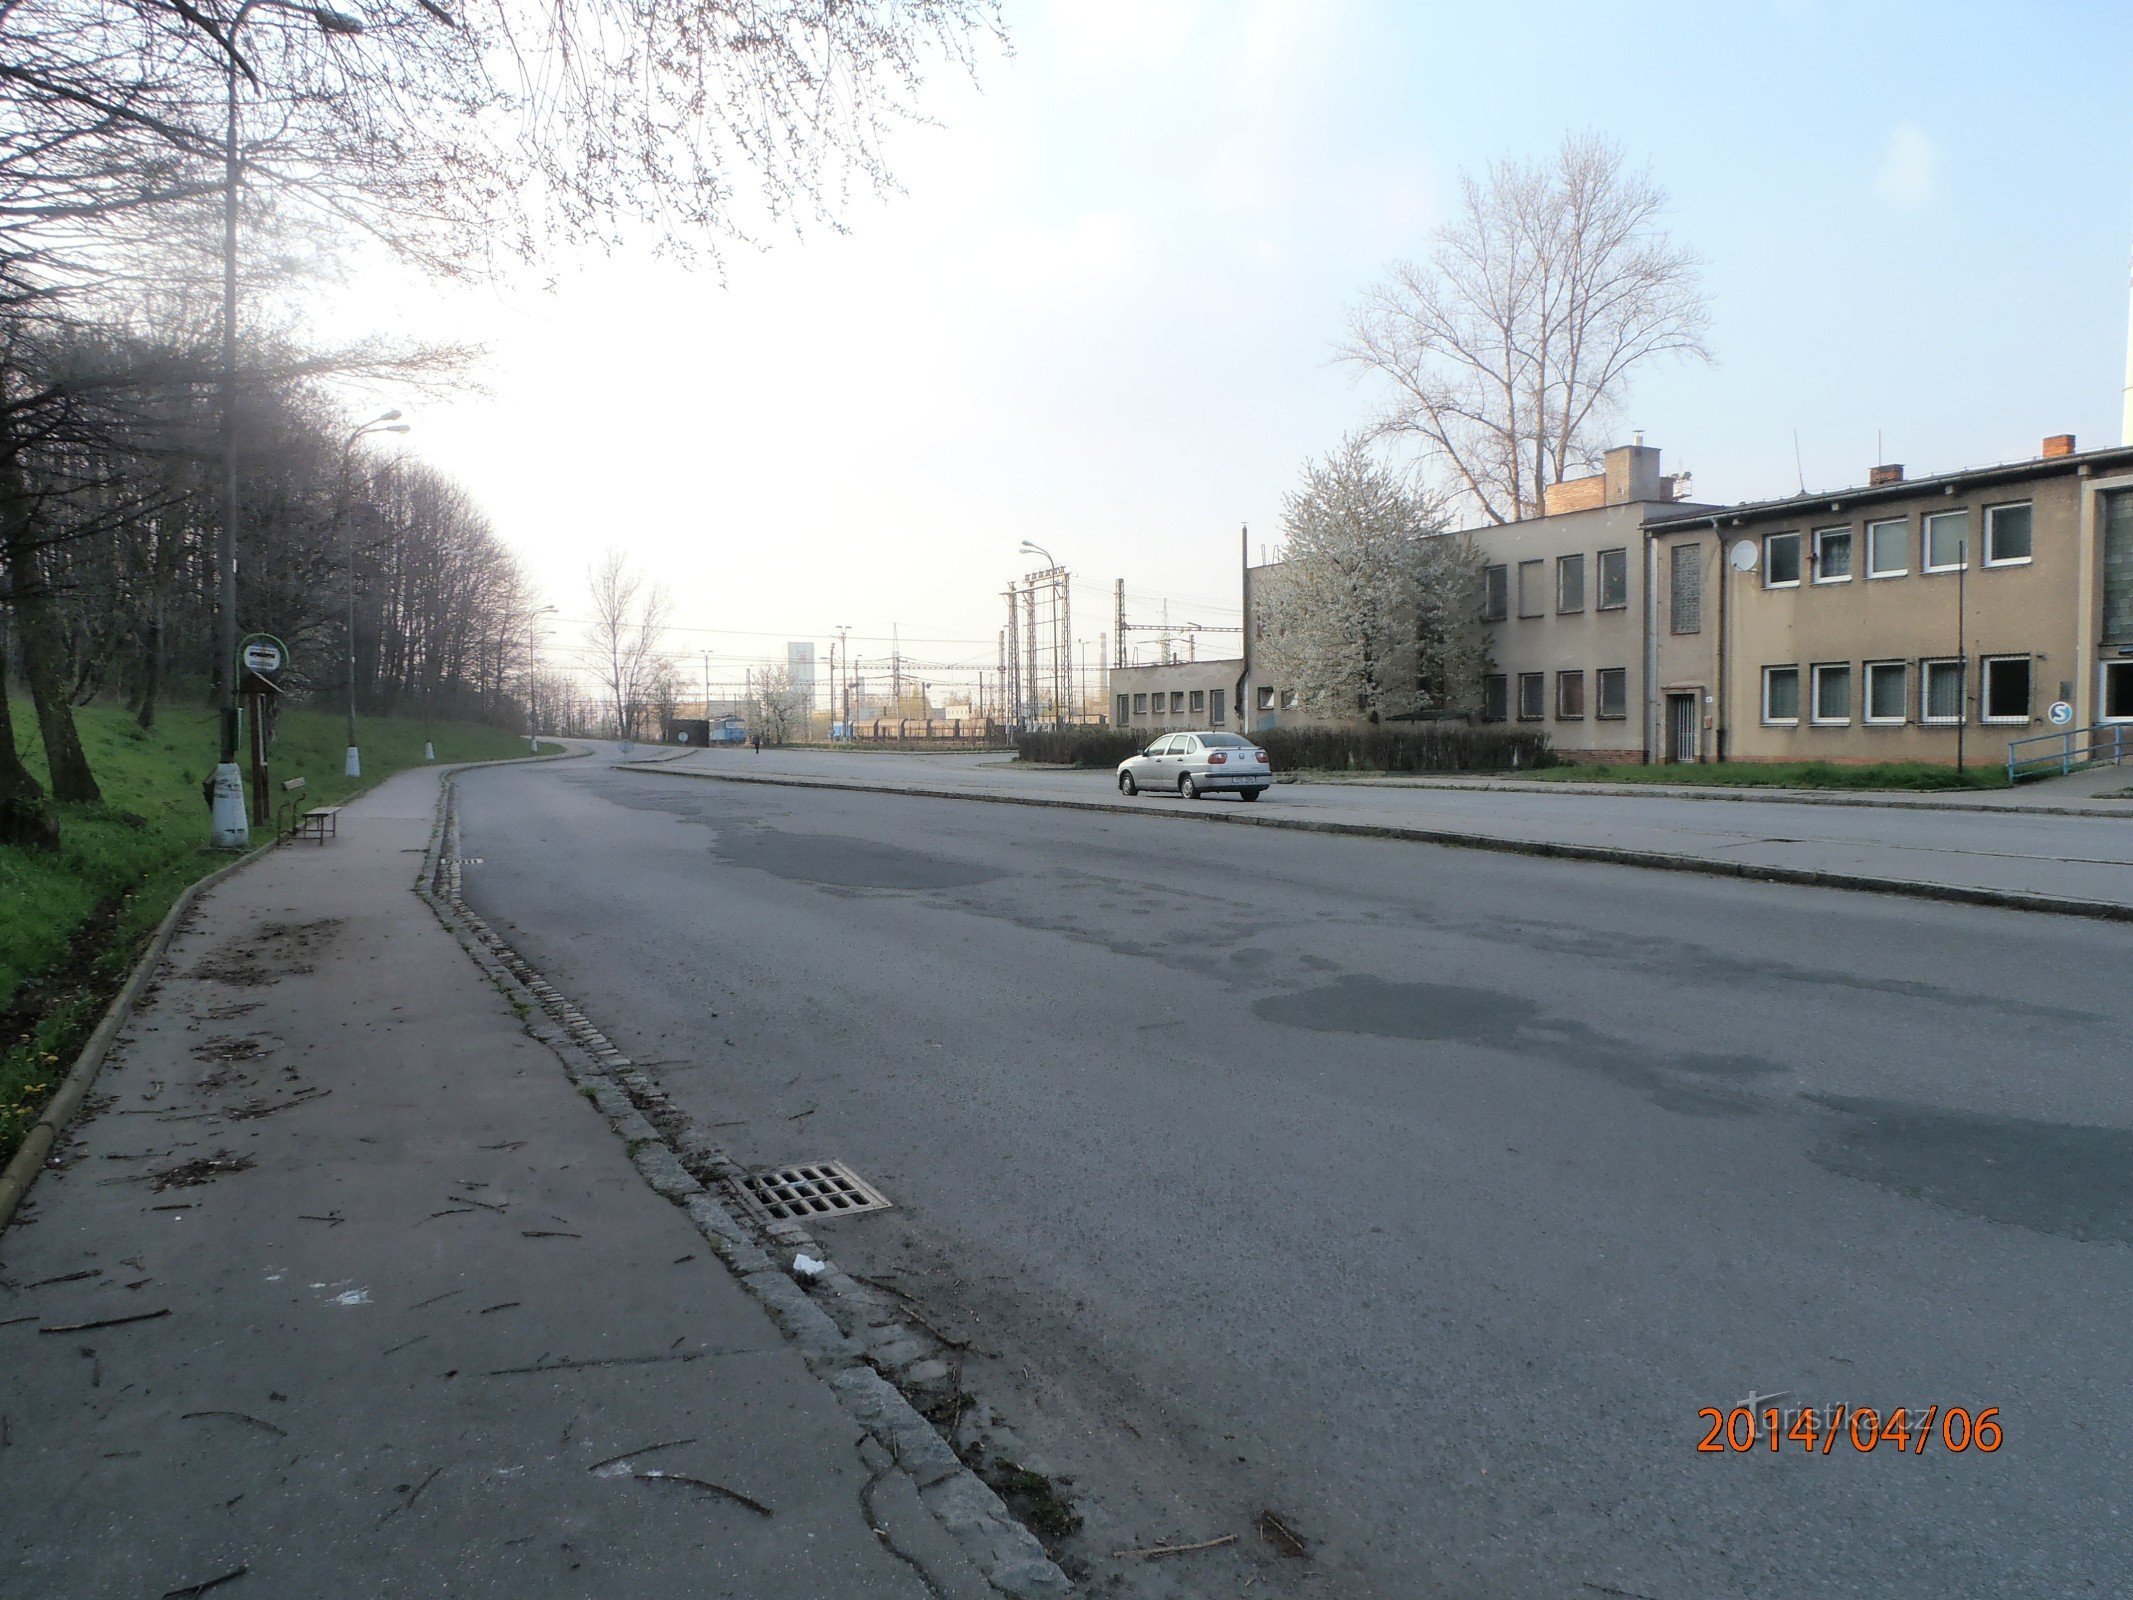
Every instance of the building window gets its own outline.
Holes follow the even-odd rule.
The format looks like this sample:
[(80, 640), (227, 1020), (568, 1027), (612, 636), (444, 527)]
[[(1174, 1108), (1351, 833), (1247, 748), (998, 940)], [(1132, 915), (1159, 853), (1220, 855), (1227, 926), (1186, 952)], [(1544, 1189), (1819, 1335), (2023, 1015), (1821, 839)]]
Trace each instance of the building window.
[(1541, 587), (1545, 563), (1540, 559), (1519, 562), (1517, 575), (1518, 589), (1518, 615), (1522, 618), (1538, 617), (1544, 614)]
[(1908, 701), (1907, 664), (1900, 661), (1867, 663), (1865, 667), (1866, 685), (1865, 721), (1870, 724), (1901, 725), (1907, 720)]
[(2031, 718), (2031, 657), (2023, 656), (1987, 657), (1982, 660), (1983, 721), (1990, 723), (2027, 723)]
[(1796, 531), (1766, 535), (1764, 541), (1765, 588), (1796, 587), (1801, 581), (1801, 536)]
[(1985, 564), (1990, 567), (2030, 563), (2033, 550), (2033, 506), (2027, 502), (1986, 508), (1985, 514)]
[(1185, 695), (1183, 691), (1171, 691), (1169, 698), (1169, 709), (1172, 714), (1183, 714), (1185, 707)]
[(1812, 722), (1822, 725), (1848, 725), (1851, 719), (1852, 669), (1848, 663), (1816, 664), (1812, 669)]
[(1520, 673), (1518, 680), (1518, 716), (1521, 721), (1539, 721), (1545, 716), (1545, 673)]
[(1508, 567), (1504, 564), (1495, 564), (1484, 567), (1484, 588), (1482, 620), (1487, 622), (1504, 621), (1507, 615), (1508, 591)]
[(1599, 669), (1596, 673), (1596, 699), (1595, 716), (1601, 720), (1625, 720), (1627, 715), (1627, 669)]
[(1226, 720), (1226, 695), (1218, 691), (1210, 693), (1210, 719), (1213, 726), (1222, 727)]
[(1623, 549), (1601, 550), (1597, 556), (1598, 579), (1598, 610), (1624, 609), (1627, 605), (1627, 550)]
[(1194, 713), (1200, 713), (1205, 710), (1206, 698), (1206, 690), (1190, 690), (1189, 704), (1190, 710)]
[(1148, 695), (1144, 693), (1135, 693), (1132, 698), (1133, 704), (1133, 712), (1137, 715), (1146, 715), (1148, 708)]
[(1559, 671), (1557, 675), (1556, 694), (1556, 715), (1559, 720), (1582, 720), (1585, 715), (1585, 676), (1583, 671)]
[(1762, 720), (1765, 724), (1797, 725), (1799, 714), (1799, 668), (1793, 665), (1767, 666), (1763, 669)]
[(1275, 707), (1275, 690), (1270, 687), (1259, 687), (1257, 691), (1257, 708), (1262, 711), (1272, 711)]
[(1968, 510), (1957, 510), (1927, 515), (1924, 520), (1924, 555), (1923, 570), (1929, 573), (1953, 571), (1968, 564)]
[(1125, 694), (1119, 694), (1116, 701), (1116, 710), (1117, 720), (1121, 725), (1128, 721), (1130, 716), (1130, 697)]
[(1505, 722), (1508, 717), (1508, 680), (1505, 674), (1493, 674), (1484, 676), (1481, 715), (1481, 720), (1485, 722)]
[(1559, 614), (1581, 613), (1585, 608), (1585, 557), (1581, 554), (1559, 556), (1557, 563), (1557, 610)]
[(1872, 522), (1867, 525), (1867, 575), (1869, 579), (1900, 577), (1908, 574), (1909, 547), (1907, 519), (1892, 519)]
[(1965, 721), (1965, 689), (1962, 661), (1942, 659), (1921, 662), (1922, 685), (1920, 722), (1931, 725), (1953, 725)]
[(1701, 551), (1695, 543), (1680, 543), (1671, 547), (1670, 629), (1675, 635), (1700, 633)]
[(1814, 534), (1814, 578), (1817, 583), (1849, 582), (1853, 575), (1853, 532), (1848, 526), (1817, 530)]

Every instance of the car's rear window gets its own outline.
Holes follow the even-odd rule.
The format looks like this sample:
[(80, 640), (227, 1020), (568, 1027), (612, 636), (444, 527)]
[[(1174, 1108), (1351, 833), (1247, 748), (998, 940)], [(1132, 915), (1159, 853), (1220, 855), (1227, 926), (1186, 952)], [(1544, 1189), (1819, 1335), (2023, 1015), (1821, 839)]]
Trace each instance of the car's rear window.
[(1210, 748), (1251, 748), (1251, 742), (1236, 735), (1221, 733), (1205, 733), (1197, 736), (1203, 746)]

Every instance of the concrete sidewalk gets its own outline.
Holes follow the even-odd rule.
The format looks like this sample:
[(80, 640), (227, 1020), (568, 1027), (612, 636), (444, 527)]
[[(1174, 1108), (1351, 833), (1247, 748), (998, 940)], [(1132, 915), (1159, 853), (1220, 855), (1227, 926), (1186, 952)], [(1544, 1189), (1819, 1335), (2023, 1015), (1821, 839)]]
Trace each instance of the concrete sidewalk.
[(179, 934), (77, 1121), (0, 1244), (0, 1362), (8, 1371), (0, 1443), (10, 1519), (0, 1555), (0, 1594), (25, 1596), (482, 1595), (982, 1596), (995, 1592), (899, 1469), (713, 1251), (687, 1212), (653, 1193), (606, 1120), (412, 889), (433, 831), (439, 778), (412, 771), (347, 807), (337, 843), (277, 849), (207, 894)]
[(697, 777), (884, 789), (911, 794), (1068, 806), (1254, 826), (1295, 827), (1821, 886), (1882, 891), (1971, 903), (2133, 920), (2133, 830), (2126, 814), (2038, 815), (1974, 809), (1791, 804), (1745, 800), (1733, 805), (1662, 794), (1585, 794), (1537, 784), (1521, 789), (1452, 788), (1351, 782), (1280, 784), (1250, 807), (1226, 796), (1195, 803), (1164, 795), (1119, 796), (1109, 772), (1020, 767), (999, 757), (807, 750), (709, 751), (636, 769), (653, 778)]

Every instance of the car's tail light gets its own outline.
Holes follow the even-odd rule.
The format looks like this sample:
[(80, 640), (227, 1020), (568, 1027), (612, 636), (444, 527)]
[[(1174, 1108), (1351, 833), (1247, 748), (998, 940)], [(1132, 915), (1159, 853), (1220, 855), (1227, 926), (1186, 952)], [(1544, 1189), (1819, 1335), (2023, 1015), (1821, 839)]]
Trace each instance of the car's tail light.
[(1207, 759), (1209, 765), (1220, 765), (1226, 763), (1227, 757), (1225, 753), (1220, 751), (1210, 752)]
[(1263, 764), (1267, 763), (1269, 759), (1266, 752), (1262, 749), (1255, 749), (1254, 756), (1257, 761)]

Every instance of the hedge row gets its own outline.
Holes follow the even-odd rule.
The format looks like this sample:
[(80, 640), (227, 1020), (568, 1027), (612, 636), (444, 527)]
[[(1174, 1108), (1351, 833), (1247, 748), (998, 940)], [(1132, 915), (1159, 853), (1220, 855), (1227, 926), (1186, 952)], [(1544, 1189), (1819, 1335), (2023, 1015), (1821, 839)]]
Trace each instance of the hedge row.
[[(1303, 726), (1262, 729), (1250, 736), (1267, 751), (1276, 770), (1423, 772), (1499, 771), (1547, 766), (1555, 761), (1543, 733), (1495, 727), (1475, 727), (1453, 721), (1405, 725)], [(1028, 731), (1016, 737), (1018, 756), (1021, 761), (1088, 768), (1110, 768), (1139, 750), (1148, 736), (1110, 727)]]
[(1034, 730), (1018, 734), (1015, 740), (1019, 761), (1090, 768), (1112, 768), (1142, 748), (1142, 737), (1130, 731), (1109, 727), (1079, 727), (1062, 729)]
[(1422, 772), (1500, 771), (1551, 765), (1554, 759), (1544, 733), (1445, 721), (1403, 725), (1297, 726), (1260, 729), (1251, 736), (1267, 751), (1275, 770)]

